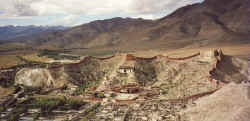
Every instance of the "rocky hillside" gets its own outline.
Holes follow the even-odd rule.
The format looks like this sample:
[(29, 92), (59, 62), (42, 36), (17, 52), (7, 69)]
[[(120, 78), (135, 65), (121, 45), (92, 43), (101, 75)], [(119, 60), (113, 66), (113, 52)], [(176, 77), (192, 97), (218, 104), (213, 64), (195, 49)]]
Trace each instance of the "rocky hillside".
[(7, 41), (16, 41), (20, 38), (21, 39), (20, 37), (24, 38), (25, 37), (31, 36), (32, 34), (32, 36), (40, 34), (44, 32), (50, 32), (55, 31), (62, 30), (66, 29), (66, 27), (60, 26), (1, 26), (0, 29), (0, 42)]
[(197, 105), (195, 107), (191, 107), (191, 106), (184, 111), (183, 114), (186, 115), (186, 120), (195, 121), (200, 121), (201, 119), (204, 121), (216, 121), (214, 120), (223, 121), (248, 121), (250, 118), (249, 113), (250, 115), (250, 100), (249, 96), (250, 86), (249, 84), (240, 84), (238, 85), (233, 83), (226, 86), (217, 92), (210, 96), (206, 97), (203, 98), (197, 101), (196, 102)]
[[(184, 57), (173, 57), (165, 55), (160, 55), (149, 58), (135, 56), (131, 54), (117, 54), (109, 57), (101, 58), (89, 56), (85, 57), (81, 62), (57, 65), (49, 65), (45, 67), (36, 67), (24, 68), (17, 71), (11, 70), (2, 70), (0, 73), (15, 77), (15, 85), (13, 94), (6, 96), (0, 97), (0, 120), (21, 119), (58, 120), (91, 121), (118, 120), (119, 121), (153, 121), (157, 120), (180, 121), (197, 121), (201, 118), (211, 121), (217, 119), (227, 119), (231, 121), (245, 121), (249, 120), (249, 94), (248, 65), (247, 61), (226, 55), (220, 50), (214, 50), (212, 51), (203, 51)], [(221, 116), (212, 112), (222, 112)], [(233, 108), (240, 109), (236, 112)]]
[(149, 20), (126, 18), (116, 18), (105, 20), (101, 20), (95, 21), (63, 31), (53, 32), (44, 36), (33, 37), (24, 39), (27, 42), (42, 47), (54, 46), (60, 48), (76, 48), (80, 47), (91, 48), (99, 47), (106, 48), (132, 49), (133, 48), (173, 48), (196, 46), (197, 47), (216, 44), (223, 44), (227, 43), (232, 44), (236, 44), (249, 43), (248, 36), (249, 27), (248, 26), (248, 0), (205, 0), (204, 2), (183, 7), (177, 10), (171, 14), (158, 20)]

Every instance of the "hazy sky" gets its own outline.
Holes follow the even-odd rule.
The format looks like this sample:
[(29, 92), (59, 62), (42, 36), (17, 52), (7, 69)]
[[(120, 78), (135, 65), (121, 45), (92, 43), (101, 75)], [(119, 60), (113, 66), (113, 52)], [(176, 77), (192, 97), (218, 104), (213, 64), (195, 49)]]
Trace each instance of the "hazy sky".
[(0, 0), (0, 26), (7, 25), (59, 25), (72, 26), (81, 24), (89, 22), (94, 20), (101, 19), (106, 19), (116, 17), (126, 17), (152, 19), (156, 19), (165, 16), (180, 7), (189, 4), (191, 4), (203, 1), (204, 0)]

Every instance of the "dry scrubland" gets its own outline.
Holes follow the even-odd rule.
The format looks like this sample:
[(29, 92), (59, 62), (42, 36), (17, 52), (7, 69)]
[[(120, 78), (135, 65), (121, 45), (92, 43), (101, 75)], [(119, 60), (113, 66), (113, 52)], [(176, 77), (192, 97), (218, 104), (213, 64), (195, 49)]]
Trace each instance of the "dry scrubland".
[[(92, 55), (93, 56), (108, 56), (116, 53), (117, 52), (133, 53), (134, 54), (143, 57), (150, 57), (155, 56), (160, 54), (167, 55), (173, 57), (178, 57), (178, 56), (182, 57), (191, 53), (195, 53), (201, 51), (217, 49), (219, 48), (222, 49), (225, 54), (228, 55), (234, 56), (246, 59), (248, 58), (250, 51), (250, 47), (249, 49), (250, 44), (246, 44), (242, 45), (238, 45), (218, 46), (205, 47), (197, 48), (189, 48), (171, 49), (167, 49), (167, 48), (159, 50), (160, 49), (155, 49), (137, 50), (133, 50), (121, 51), (106, 49), (98, 49), (82, 50), (78, 50), (70, 52), (70, 54), (74, 54), (82, 56)], [(50, 58), (46, 57), (47, 56), (40, 57), (36, 56), (40, 53), (37, 51), (32, 51), (28, 50), (30, 51), (17, 51), (9, 53), (0, 54), (0, 68), (6, 68), (20, 64), (21, 64), (25, 63), (23, 62), (18, 58), (15, 56), (21, 56), (28, 60), (32, 61), (45, 62), (50, 62), (54, 59)]]
[(15, 56), (17, 55), (0, 55), (0, 68), (6, 68), (21, 64), (24, 64), (24, 62), (23, 62), (19, 59)]

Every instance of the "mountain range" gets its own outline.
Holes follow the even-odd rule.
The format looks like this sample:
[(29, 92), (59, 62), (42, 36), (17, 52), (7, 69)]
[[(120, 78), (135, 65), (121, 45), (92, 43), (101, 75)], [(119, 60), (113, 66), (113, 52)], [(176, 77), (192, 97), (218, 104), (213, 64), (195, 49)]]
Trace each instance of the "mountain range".
[(151, 20), (127, 18), (115, 18), (104, 20), (99, 20), (78, 26), (63, 30), (43, 33), (39, 34), (36, 36), (24, 36), (17, 40), (21, 40), (28, 45), (39, 48), (47, 48), (51, 47), (56, 48), (98, 48), (127, 49), (171, 48), (192, 47), (201, 47), (210, 45), (241, 44), (250, 43), (248, 36), (249, 30), (248, 17), (249, 13), (248, 4), (248, 0), (205, 0), (204, 2), (190, 5), (180, 8), (171, 14), (160, 19), (155, 20)]
[(0, 41), (11, 41), (16, 39), (20, 37), (24, 37), (33, 35), (42, 33), (43, 32), (49, 32), (61, 30), (64, 30), (68, 27), (58, 26), (36, 26), (32, 25), (26, 26), (17, 26), (9, 25), (7, 26), (0, 26)]

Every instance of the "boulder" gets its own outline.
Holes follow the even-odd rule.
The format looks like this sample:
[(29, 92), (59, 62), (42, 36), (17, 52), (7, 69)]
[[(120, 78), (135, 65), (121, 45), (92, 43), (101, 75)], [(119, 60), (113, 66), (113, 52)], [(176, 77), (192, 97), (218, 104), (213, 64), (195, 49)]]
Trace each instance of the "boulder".
[(200, 99), (200, 100), (196, 101), (196, 106), (192, 107), (189, 108), (182, 112), (185, 118), (184, 120), (193, 121), (250, 121), (250, 85), (248, 84), (241, 84), (229, 83), (231, 84), (227, 85), (212, 95)]
[(38, 88), (44, 88), (53, 87), (54, 85), (54, 80), (49, 70), (40, 68), (33, 69), (27, 68), (25, 68), (23, 69), (18, 72), (17, 73), (15, 79), (15, 84), (19, 84), (27, 87)]

